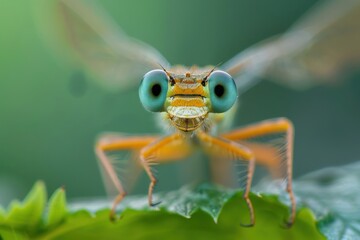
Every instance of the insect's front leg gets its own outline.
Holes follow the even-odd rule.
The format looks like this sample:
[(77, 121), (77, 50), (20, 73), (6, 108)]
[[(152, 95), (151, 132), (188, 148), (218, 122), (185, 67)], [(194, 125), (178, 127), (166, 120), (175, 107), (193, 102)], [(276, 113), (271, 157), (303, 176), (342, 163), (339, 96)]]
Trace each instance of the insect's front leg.
[(122, 201), (126, 194), (123, 186), (115, 171), (114, 167), (111, 163), (110, 159), (107, 157), (106, 152), (109, 151), (124, 150), (128, 150), (137, 151), (147, 145), (159, 138), (160, 137), (154, 136), (143, 136), (141, 137), (137, 136), (129, 137), (120, 137), (119, 135), (111, 134), (107, 134), (100, 137), (97, 142), (95, 148), (95, 152), (101, 164), (109, 176), (111, 181), (114, 185), (118, 192), (118, 194), (115, 199), (112, 206), (110, 214), (110, 219), (113, 220), (115, 219), (115, 214), (116, 206)]
[(244, 200), (245, 200), (249, 210), (250, 216), (250, 224), (245, 224), (247, 225), (242, 224), (242, 226), (249, 227), (253, 226), (255, 223), (255, 216), (254, 211), (251, 200), (250, 201), (249, 195), (254, 172), (255, 168), (255, 157), (251, 150), (246, 147), (239, 144), (230, 140), (219, 138), (209, 135), (202, 131), (197, 132), (197, 136), (211, 149), (215, 148), (219, 148), (226, 153), (234, 154), (239, 160), (242, 159), (248, 161), (248, 168), (246, 184), (245, 189), (243, 196)]
[[(286, 223), (287, 227), (291, 227), (294, 223), (296, 214), (296, 204), (295, 197), (293, 192), (292, 183), (292, 176), (293, 154), (294, 130), (293, 125), (289, 119), (283, 118), (277, 118), (264, 121), (241, 128), (221, 135), (221, 137), (234, 141), (245, 141), (248, 139), (274, 134), (281, 133), (286, 133), (285, 139), (286, 149), (285, 154), (286, 170), (286, 175), (287, 183), (286, 190), (289, 196), (291, 203), (291, 213), (289, 218)], [(250, 144), (248, 147), (254, 151), (257, 163), (263, 164), (267, 166), (271, 169), (275, 169), (281, 162), (275, 161), (271, 153), (266, 148), (258, 146), (256, 148), (252, 148)]]
[(186, 142), (184, 139), (184, 136), (176, 132), (175, 134), (162, 138), (144, 147), (140, 152), (140, 159), (143, 167), (150, 179), (150, 183), (148, 193), (148, 200), (149, 206), (154, 206), (159, 204), (161, 202), (153, 203), (152, 198), (154, 188), (157, 182), (157, 180), (153, 173), (151, 169), (151, 164), (155, 163), (159, 163), (168, 162), (172, 160), (177, 160), (183, 158), (187, 156), (191, 153), (192, 149)]

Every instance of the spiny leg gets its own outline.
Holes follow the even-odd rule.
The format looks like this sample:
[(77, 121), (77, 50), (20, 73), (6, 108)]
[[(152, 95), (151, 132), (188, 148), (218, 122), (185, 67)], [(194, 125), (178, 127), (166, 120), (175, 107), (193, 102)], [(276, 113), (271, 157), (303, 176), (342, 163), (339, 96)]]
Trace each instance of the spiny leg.
[[(140, 159), (143, 166), (146, 172), (150, 179), (150, 183), (148, 193), (148, 200), (149, 206), (154, 206), (159, 204), (161, 202), (153, 203), (152, 198), (154, 188), (157, 182), (157, 180), (154, 175), (151, 169), (150, 164), (151, 164), (150, 160), (155, 156), (157, 162), (165, 162), (182, 158), (190, 154), (191, 150), (190, 146), (182, 139), (185, 137), (177, 133), (172, 135), (171, 135), (158, 140), (158, 141), (152, 143), (142, 149), (140, 153)], [(172, 154), (171, 159), (169, 155), (169, 154)]]
[[(291, 212), (289, 218), (286, 223), (286, 227), (290, 227), (294, 224), (296, 215), (296, 204), (295, 197), (293, 192), (292, 183), (292, 177), (293, 153), (294, 131), (293, 125), (289, 119), (283, 118), (278, 118), (264, 121), (259, 123), (250, 125), (221, 135), (223, 137), (230, 140), (237, 141), (244, 140), (261, 136), (272, 134), (281, 133), (286, 132), (286, 142), (287, 146), (286, 153), (286, 169), (287, 183), (286, 190), (289, 196), (291, 204)], [(265, 164), (266, 162), (261, 163)]]
[(245, 225), (243, 223), (242, 226), (249, 227), (253, 226), (255, 223), (255, 215), (252, 203), (249, 197), (250, 190), (255, 168), (255, 158), (252, 152), (248, 148), (237, 143), (232, 141), (211, 136), (204, 132), (200, 131), (196, 134), (202, 141), (209, 144), (210, 149), (214, 145), (222, 149), (227, 152), (231, 153), (240, 158), (248, 161), (248, 168), (247, 179), (245, 189), (243, 196), (249, 210), (250, 216), (250, 223)]
[(141, 148), (156, 140), (158, 137), (153, 136), (135, 137), (124, 137), (124, 138), (116, 136), (112, 134), (113, 135), (105, 135), (100, 138), (96, 144), (95, 148), (95, 152), (106, 172), (109, 176), (111, 181), (114, 185), (118, 192), (118, 194), (115, 198), (113, 202), (110, 214), (110, 219), (113, 220), (115, 219), (115, 214), (116, 206), (122, 201), (126, 194), (126, 193), (120, 180), (117, 175), (115, 170), (109, 159), (105, 153), (106, 151), (123, 150), (127, 149), (132, 150), (136, 150)]

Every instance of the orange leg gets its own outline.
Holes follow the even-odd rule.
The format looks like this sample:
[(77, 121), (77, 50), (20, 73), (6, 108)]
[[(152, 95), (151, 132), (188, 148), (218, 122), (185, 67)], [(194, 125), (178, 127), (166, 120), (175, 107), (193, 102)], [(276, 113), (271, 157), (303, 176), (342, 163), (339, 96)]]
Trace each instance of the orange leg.
[(114, 185), (118, 192), (118, 195), (116, 196), (111, 209), (110, 216), (111, 219), (114, 220), (116, 206), (122, 201), (126, 194), (122, 184), (115, 171), (114, 168), (109, 159), (106, 155), (105, 151), (123, 150), (127, 149), (132, 150), (136, 150), (141, 148), (156, 140), (158, 137), (153, 136), (143, 137), (126, 137), (122, 138), (118, 136), (114, 135), (103, 135), (98, 141), (95, 148), (95, 152), (102, 165), (109, 176), (111, 181)]
[(172, 154), (172, 160), (181, 158), (187, 156), (191, 151), (188, 144), (185, 143), (184, 138), (181, 134), (175, 133), (175, 134), (162, 138), (148, 145), (141, 150), (140, 155), (140, 159), (143, 167), (150, 179), (150, 183), (148, 193), (148, 200), (149, 206), (154, 206), (159, 204), (161, 202), (155, 203), (152, 202), (152, 197), (154, 188), (157, 182), (157, 180), (153, 174), (150, 166), (152, 157), (154, 157), (158, 160), (165, 162), (171, 160), (171, 159), (167, 159), (162, 156), (168, 156)]
[(182, 139), (181, 135), (174, 134), (164, 138), (161, 138), (157, 136), (129, 137), (121, 137), (114, 135), (106, 135), (100, 138), (96, 145), (95, 150), (97, 156), (109, 177), (119, 193), (116, 197), (113, 203), (110, 214), (110, 218), (114, 221), (116, 207), (123, 199), (126, 194), (121, 182), (116, 173), (112, 164), (106, 155), (106, 151), (127, 150), (140, 151), (139, 157), (140, 157), (141, 164), (148, 175), (151, 181), (149, 189), (149, 205), (153, 206), (152, 201), (152, 195), (153, 189), (156, 183), (156, 179), (153, 174), (150, 167), (151, 160), (155, 160), (160, 163), (180, 159), (190, 154), (192, 150), (190, 146)]
[(248, 139), (260, 136), (285, 132), (286, 134), (286, 142), (287, 146), (286, 155), (286, 168), (287, 184), (286, 191), (288, 192), (291, 203), (291, 213), (289, 218), (287, 222), (288, 227), (292, 226), (295, 220), (296, 212), (296, 203), (293, 191), (292, 184), (292, 175), (293, 153), (294, 129), (292, 123), (288, 119), (284, 118), (274, 119), (265, 121), (255, 124), (239, 129), (221, 135), (221, 137), (234, 141), (239, 141)]
[(248, 148), (237, 143), (232, 141), (211, 136), (204, 132), (200, 131), (196, 134), (204, 143), (209, 145), (208, 147), (212, 148), (213, 147), (217, 147), (240, 158), (249, 161), (248, 170), (246, 185), (243, 197), (247, 204), (250, 214), (250, 224), (242, 225), (248, 227), (255, 225), (255, 216), (253, 207), (251, 201), (249, 197), (250, 189), (255, 167), (255, 159), (253, 154)]

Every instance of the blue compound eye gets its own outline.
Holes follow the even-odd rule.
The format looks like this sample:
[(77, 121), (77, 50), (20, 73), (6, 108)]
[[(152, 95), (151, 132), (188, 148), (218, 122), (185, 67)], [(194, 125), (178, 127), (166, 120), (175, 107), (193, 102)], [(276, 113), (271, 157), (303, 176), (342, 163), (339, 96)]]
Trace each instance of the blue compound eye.
[(211, 103), (211, 112), (216, 113), (220, 113), (225, 112), (231, 108), (235, 102), (237, 98), (237, 89), (234, 81), (231, 76), (227, 73), (223, 71), (219, 70), (212, 72), (208, 78), (209, 90), (210, 97)]
[(140, 100), (145, 109), (152, 112), (160, 112), (164, 110), (164, 104), (166, 99), (168, 87), (168, 77), (166, 73), (162, 70), (152, 70), (144, 75), (139, 88), (139, 94)]

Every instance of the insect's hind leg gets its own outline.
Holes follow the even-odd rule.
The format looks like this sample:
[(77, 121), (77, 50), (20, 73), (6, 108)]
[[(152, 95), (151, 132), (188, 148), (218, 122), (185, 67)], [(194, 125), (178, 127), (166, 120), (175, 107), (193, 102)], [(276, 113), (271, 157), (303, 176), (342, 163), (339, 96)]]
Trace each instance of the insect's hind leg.
[[(293, 125), (291, 121), (285, 118), (277, 118), (263, 121), (258, 123), (243, 127), (221, 135), (221, 137), (234, 141), (244, 141), (248, 139), (279, 133), (286, 133), (286, 144), (287, 146), (285, 154), (286, 162), (286, 176), (287, 180), (286, 184), (286, 190), (289, 196), (291, 203), (291, 211), (290, 216), (286, 223), (286, 227), (290, 227), (295, 223), (296, 209), (296, 204), (295, 197), (293, 192), (292, 183), (292, 179), (293, 153), (294, 131)], [(272, 163), (270, 158), (266, 158), (266, 156), (259, 162), (262, 164), (275, 168), (276, 166), (273, 161)], [(254, 151), (256, 157), (261, 155), (256, 153), (264, 152), (260, 148), (256, 149), (252, 149), (250, 144), (248, 147)]]
[(123, 200), (126, 195), (126, 192), (120, 180), (117, 175), (113, 165), (111, 163), (110, 159), (106, 155), (106, 151), (127, 150), (138, 150), (142, 148), (150, 143), (154, 141), (159, 137), (155, 136), (133, 137), (121, 137), (114, 134), (107, 134), (100, 137), (97, 142), (95, 146), (95, 152), (102, 166), (106, 172), (109, 176), (111, 181), (115, 187), (118, 193), (113, 202), (110, 214), (110, 219), (113, 220), (115, 219), (115, 214), (116, 206)]

